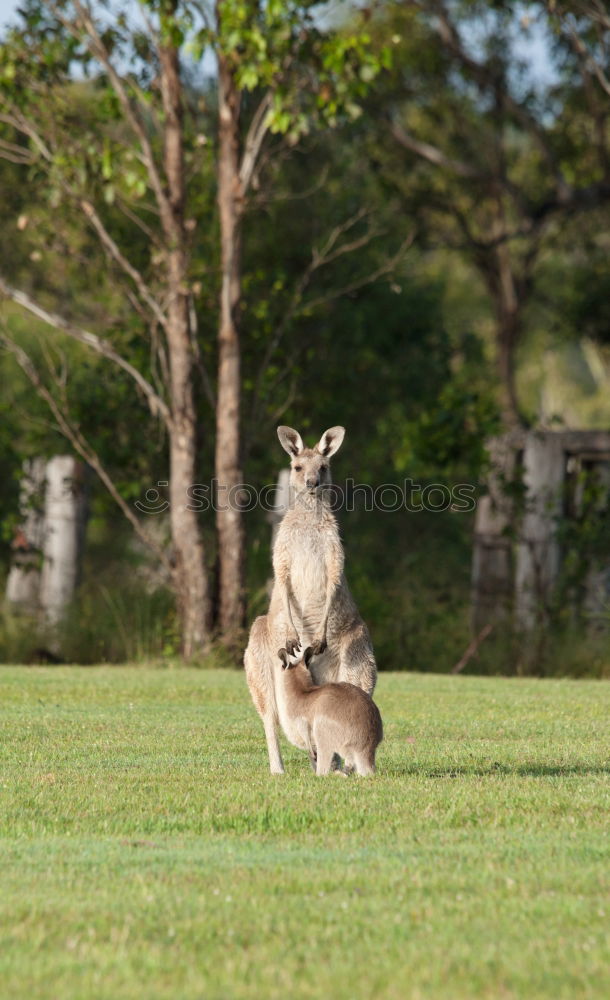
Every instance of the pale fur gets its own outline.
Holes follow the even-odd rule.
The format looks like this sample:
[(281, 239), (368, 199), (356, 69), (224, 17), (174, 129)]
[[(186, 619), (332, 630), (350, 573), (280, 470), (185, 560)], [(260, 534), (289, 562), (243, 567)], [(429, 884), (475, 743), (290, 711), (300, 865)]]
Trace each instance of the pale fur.
[(338, 450), (344, 435), (343, 427), (334, 427), (325, 432), (315, 448), (305, 448), (299, 434), (290, 428), (280, 427), (277, 432), (282, 445), (291, 456), (291, 503), (278, 529), (273, 552), (274, 582), (268, 613), (254, 620), (244, 658), (247, 681), (254, 704), (263, 722), (267, 742), (271, 773), (285, 773), (278, 738), (278, 723), (293, 744), (308, 751), (307, 741), (291, 726), (286, 707), (282, 668), (276, 650), (285, 646), (292, 654), (298, 646), (312, 646), (316, 657), (312, 672), (315, 683), (350, 682), (372, 695), (376, 680), (376, 665), (368, 631), (358, 612), (344, 576), (344, 556), (336, 519), (324, 496), (324, 486), (331, 484), (329, 458)]
[(333, 756), (337, 754), (344, 758), (346, 769), (363, 776), (374, 774), (376, 749), (383, 738), (382, 720), (378, 709), (371, 697), (355, 685), (348, 683), (330, 683), (319, 686), (314, 685), (310, 671), (312, 652), (311, 646), (303, 655), (290, 656), (286, 649), (279, 649), (278, 654), (283, 666), (284, 699), (291, 730), (295, 730), (299, 738), (305, 740), (312, 764), (318, 777), (330, 773)]

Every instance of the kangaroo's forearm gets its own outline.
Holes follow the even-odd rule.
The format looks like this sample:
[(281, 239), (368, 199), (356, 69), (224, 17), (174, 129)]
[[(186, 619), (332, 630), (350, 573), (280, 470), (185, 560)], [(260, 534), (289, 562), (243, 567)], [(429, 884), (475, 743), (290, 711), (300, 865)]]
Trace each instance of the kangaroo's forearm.
[(320, 631), (320, 638), (326, 642), (329, 616), (340, 582), (340, 573), (327, 573), (327, 579), (326, 596)]
[(320, 638), (326, 641), (327, 636), (328, 622), (332, 601), (327, 598), (320, 629)]
[(288, 584), (286, 582), (282, 588), (282, 599), (285, 617), (287, 625), (290, 627), (291, 633), (291, 637), (298, 637), (292, 616), (291, 610), (289, 590)]

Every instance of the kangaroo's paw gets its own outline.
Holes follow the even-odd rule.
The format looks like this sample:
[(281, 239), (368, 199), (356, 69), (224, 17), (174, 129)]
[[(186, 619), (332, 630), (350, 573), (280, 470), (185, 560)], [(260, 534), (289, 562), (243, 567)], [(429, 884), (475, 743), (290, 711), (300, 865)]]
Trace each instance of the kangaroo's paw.
[(311, 647), (313, 655), (320, 655), (325, 651), (327, 647), (327, 643), (326, 639), (322, 638), (323, 639), (314, 640)]
[(300, 650), (300, 641), (297, 636), (297, 638), (287, 639), (285, 643), (285, 647), (290, 657), (297, 655)]

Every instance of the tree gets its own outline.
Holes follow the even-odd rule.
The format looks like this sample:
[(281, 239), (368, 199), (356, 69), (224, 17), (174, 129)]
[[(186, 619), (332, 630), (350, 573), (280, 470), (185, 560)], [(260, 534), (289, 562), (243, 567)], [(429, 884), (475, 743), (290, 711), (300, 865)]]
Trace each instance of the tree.
[[(244, 621), (244, 540), (243, 517), (235, 498), (242, 479), (243, 457), (241, 422), (241, 375), (242, 251), (243, 225), (252, 181), (261, 186), (262, 163), (269, 135), (281, 136), (290, 146), (316, 129), (334, 127), (340, 120), (357, 117), (360, 109), (357, 103), (389, 58), (386, 47), (375, 55), (368, 32), (358, 25), (342, 32), (319, 28), (323, 13), (310, 2), (273, 2), (264, 4), (257, 0), (216, 0), (213, 23), (210, 17), (200, 35), (201, 43), (213, 46), (218, 63), (218, 201), (221, 247), (221, 287), (219, 316), (215, 475), (220, 501), (217, 511), (218, 565), (218, 627), (225, 640), (232, 643)], [(247, 124), (242, 141), (244, 116)]]
[[(45, 5), (29, 0), (22, 28), (13, 32), (4, 50), (4, 123), (8, 130), (3, 153), (13, 155), (17, 146), (26, 166), (43, 172), (56, 198), (84, 218), (99, 240), (148, 332), (155, 373), (116, 348), (116, 343), (54, 309), (45, 308), (32, 294), (2, 279), (3, 293), (52, 326), (98, 352), (126, 372), (166, 426), (169, 443), (169, 489), (174, 557), (172, 571), (182, 613), (185, 655), (204, 646), (210, 620), (207, 579), (198, 516), (187, 501), (196, 477), (197, 435), (196, 375), (202, 374), (206, 393), (216, 411), (217, 552), (219, 580), (218, 631), (232, 642), (244, 620), (244, 531), (236, 493), (242, 478), (240, 313), (242, 224), (253, 179), (259, 186), (264, 142), (271, 134), (290, 147), (315, 127), (329, 127), (358, 113), (357, 102), (388, 57), (369, 52), (367, 32), (321, 31), (311, 13), (311, 3), (221, 1), (214, 6), (149, 1), (143, 8), (144, 30), (135, 30), (124, 13), (106, 18), (102, 5), (62, 2)], [(198, 335), (194, 247), (199, 219), (193, 212), (196, 202), (187, 189), (185, 159), (192, 177), (197, 165), (198, 135), (193, 134), (198, 119), (189, 106), (196, 95), (182, 82), (185, 45), (201, 54), (212, 49), (218, 65), (218, 148), (213, 170), (217, 178), (221, 275), (218, 314), (218, 374), (215, 401), (212, 381), (202, 367), (202, 350)], [(94, 449), (62, 411), (26, 356), (13, 345), (12, 351), (78, 451), (92, 464), (135, 529), (145, 538), (146, 531), (120, 495)], [(102, 124), (94, 117), (77, 133), (65, 106), (75, 89), (70, 66), (79, 62), (103, 103)], [(327, 258), (323, 253), (308, 270), (307, 279)], [(356, 250), (365, 245), (371, 234), (341, 251)], [(31, 52), (38, 72), (32, 81), (28, 75)], [(125, 216), (140, 236), (124, 232)]]
[[(156, 29), (149, 22), (145, 49), (158, 75), (155, 106), (148, 103), (152, 91), (144, 92), (137, 74), (121, 73), (117, 67), (129, 41), (126, 20), (119, 18), (114, 26), (96, 21), (90, 6), (77, 0), (73, 3), (27, 4), (22, 27), (11, 32), (2, 52), (2, 122), (13, 132), (12, 144), (24, 150), (24, 162), (43, 171), (57, 198), (85, 217), (118, 272), (128, 283), (128, 293), (148, 326), (161, 329), (164, 343), (157, 348), (166, 363), (162, 387), (158, 390), (144, 373), (109, 341), (59, 313), (45, 309), (32, 296), (2, 280), (2, 292), (44, 322), (100, 354), (127, 373), (166, 427), (169, 443), (170, 516), (173, 551), (171, 571), (181, 616), (183, 654), (189, 658), (207, 642), (209, 617), (208, 586), (201, 533), (196, 514), (187, 501), (192, 484), (196, 482), (197, 425), (193, 380), (194, 362), (190, 308), (184, 153), (183, 87), (179, 59), (178, 3), (168, 2), (159, 6)], [(61, 429), (81, 456), (92, 465), (141, 536), (167, 563), (167, 554), (159, 551), (115, 487), (97, 455), (44, 384), (24, 351), (9, 342), (9, 347), (37, 390), (45, 397)], [(113, 203), (116, 189), (102, 181), (115, 179), (129, 163), (132, 171), (123, 178), (122, 207), (151, 238), (156, 250), (154, 281), (147, 280), (115, 239), (103, 199)], [(111, 144), (112, 128), (101, 134), (85, 122), (77, 134), (66, 107), (65, 90), (70, 86), (70, 67), (75, 59), (86, 67), (95, 64), (100, 97), (106, 102), (109, 122), (118, 134)], [(131, 206), (150, 192), (160, 222), (154, 233)], [(112, 152), (118, 160), (112, 168)]]
[(606, 137), (592, 148), (581, 140), (575, 120), (596, 122), (587, 109), (578, 108), (574, 87), (579, 91), (580, 83), (563, 79), (543, 87), (528, 75), (516, 49), (516, 40), (527, 31), (527, 15), (518, 21), (512, 4), (483, 2), (450, 4), (439, 0), (415, 0), (387, 10), (391, 28), (401, 36), (392, 88), (378, 98), (395, 151), (402, 151), (402, 176), (397, 181), (409, 206), (420, 205), (419, 214), (431, 238), (465, 253), (481, 276), (493, 308), (496, 362), (504, 427), (510, 428), (524, 421), (515, 379), (515, 357), (524, 333), (524, 313), (532, 292), (536, 265), (545, 242), (559, 218), (606, 201), (610, 197)]

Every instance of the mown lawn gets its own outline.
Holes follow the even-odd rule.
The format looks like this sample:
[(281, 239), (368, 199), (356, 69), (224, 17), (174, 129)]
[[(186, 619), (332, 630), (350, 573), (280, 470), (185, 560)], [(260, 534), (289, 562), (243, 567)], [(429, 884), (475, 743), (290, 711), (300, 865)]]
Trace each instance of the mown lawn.
[(471, 998), (605, 998), (610, 996), (610, 850), (609, 837), (610, 685), (600, 682), (541, 681), (382, 674), (377, 691), (386, 731), (375, 779), (314, 778), (304, 754), (286, 750), (287, 775), (269, 776), (263, 736), (240, 673), (130, 668), (0, 668), (0, 994), (6, 998), (228, 1000)]

